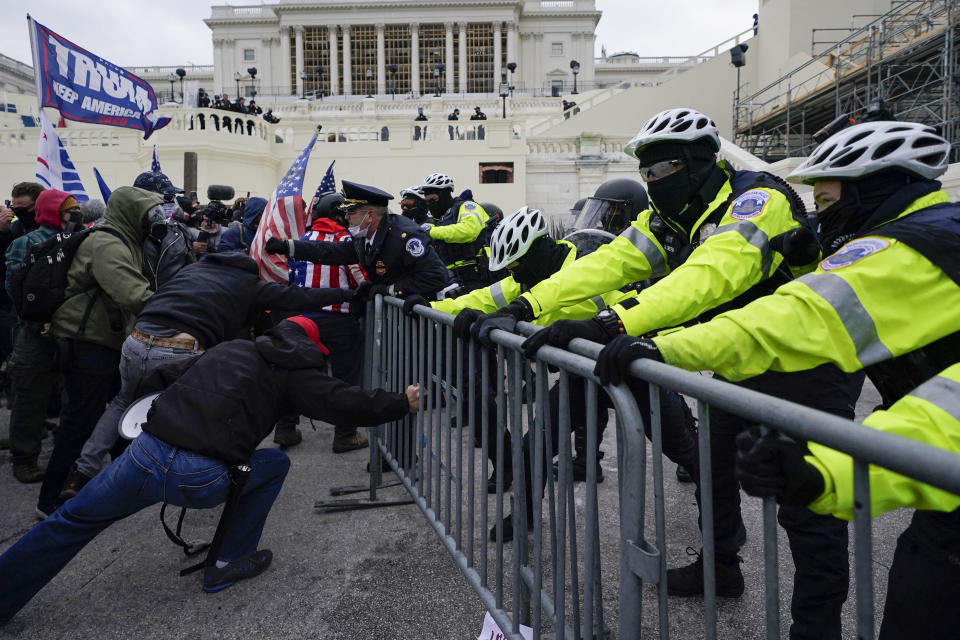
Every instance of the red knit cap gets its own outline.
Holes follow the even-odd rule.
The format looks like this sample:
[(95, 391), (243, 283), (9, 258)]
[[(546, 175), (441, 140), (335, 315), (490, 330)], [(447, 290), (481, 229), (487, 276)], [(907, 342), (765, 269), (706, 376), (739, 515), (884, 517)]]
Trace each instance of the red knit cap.
[(314, 321), (302, 315), (288, 318), (286, 320), (299, 326), (303, 329), (307, 336), (321, 351), (325, 356), (329, 356), (329, 350), (321, 341), (318, 327)]

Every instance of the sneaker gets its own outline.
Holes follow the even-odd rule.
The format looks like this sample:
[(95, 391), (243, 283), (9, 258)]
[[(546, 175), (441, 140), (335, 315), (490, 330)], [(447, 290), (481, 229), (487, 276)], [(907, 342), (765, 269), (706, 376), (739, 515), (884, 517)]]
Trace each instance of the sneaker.
[(264, 571), (270, 564), (272, 560), (272, 551), (264, 549), (256, 552), (244, 559), (231, 562), (219, 569), (215, 566), (205, 567), (202, 587), (205, 592), (212, 593), (220, 591), (229, 587), (236, 581), (255, 577)]
[[(497, 474), (495, 469), (494, 469), (487, 481), (487, 494), (497, 494)], [(505, 492), (509, 490), (512, 485), (513, 476), (511, 471), (505, 469), (503, 481), (503, 491)]]
[(36, 459), (21, 461), (15, 461), (13, 464), (13, 475), (19, 482), (28, 484), (42, 481), (45, 473), (45, 469), (37, 465)]
[[(667, 570), (667, 589), (668, 595), (680, 597), (689, 597), (702, 596), (704, 592), (703, 583), (703, 561), (701, 553), (688, 546), (686, 554), (698, 556), (696, 561), (684, 567)], [(715, 563), (715, 577), (716, 595), (720, 597), (739, 598), (744, 592), (744, 579), (739, 565), (742, 561), (738, 555), (734, 561), (728, 562), (717, 559)]]
[[(514, 538), (514, 530), (513, 528), (512, 513), (503, 518), (503, 543), (511, 542)], [(497, 527), (495, 523), (491, 528), (489, 534), (489, 539), (492, 543), (497, 541)], [(528, 531), (533, 531), (533, 520), (532, 516), (528, 516), (526, 520), (527, 528)]]
[(367, 448), (369, 444), (367, 437), (363, 434), (356, 431), (353, 435), (334, 438), (332, 447), (333, 453), (338, 454), (360, 449)]
[(276, 429), (273, 441), (276, 444), (281, 448), (286, 448), (294, 446), (298, 444), (302, 441), (302, 432), (297, 428), (295, 427), (290, 429), (285, 428), (281, 429)]
[(39, 520), (44, 520), (55, 512), (57, 508), (55, 505), (44, 505), (38, 504), (35, 509), (35, 514)]
[(92, 478), (80, 472), (75, 465), (71, 470), (58, 497), (59, 504), (65, 502), (78, 494), (79, 492)]

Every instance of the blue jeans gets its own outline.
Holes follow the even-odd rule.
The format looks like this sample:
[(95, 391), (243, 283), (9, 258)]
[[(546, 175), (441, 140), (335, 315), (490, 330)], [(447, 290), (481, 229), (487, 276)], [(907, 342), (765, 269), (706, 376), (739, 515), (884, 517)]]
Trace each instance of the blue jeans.
[(127, 407), (144, 394), (140, 390), (142, 380), (158, 368), (176, 360), (184, 360), (184, 367), (192, 360), (202, 355), (202, 351), (194, 349), (181, 349), (146, 344), (129, 335), (122, 345), (120, 367), (121, 386), (119, 392), (110, 402), (83, 446), (80, 456), (76, 462), (77, 470), (87, 477), (93, 477), (103, 469), (106, 455), (116, 443), (119, 437), (118, 426), (121, 418)]
[[(12, 617), (92, 539), (111, 524), (158, 502), (191, 508), (211, 508), (224, 503), (228, 495), (230, 483), (227, 467), (221, 462), (171, 446), (147, 433), (142, 433), (120, 457), (49, 517), (35, 526), (0, 557), (0, 620)], [(265, 521), (282, 485), (289, 468), (289, 458), (280, 449), (258, 449), (249, 462), (252, 470), (240, 499), (235, 517), (226, 535), (219, 560), (227, 562), (244, 558), (256, 551)]]

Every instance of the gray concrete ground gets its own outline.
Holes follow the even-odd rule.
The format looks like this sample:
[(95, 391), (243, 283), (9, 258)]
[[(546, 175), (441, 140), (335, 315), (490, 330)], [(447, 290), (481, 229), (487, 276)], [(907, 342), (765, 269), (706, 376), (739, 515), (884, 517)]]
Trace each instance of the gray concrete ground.
[[(366, 481), (366, 451), (335, 455), (330, 450), (332, 430), (324, 425), (315, 433), (303, 422), (304, 442), (290, 451), (292, 470), (266, 525), (261, 546), (274, 550), (274, 564), (262, 576), (213, 595), (201, 593), (198, 576), (178, 577), (178, 570), (193, 563), (166, 539), (158, 521), (159, 505), (113, 526), (95, 540), (6, 627), (0, 629), (0, 637), (56, 639), (240, 637), (349, 639), (358, 638), (465, 640), (478, 636), (485, 610), (415, 505), (320, 515), (313, 510), (314, 500), (327, 498), (329, 488)], [(743, 640), (765, 637), (760, 501), (747, 498), (743, 504), (749, 539), (742, 552), (748, 593), (740, 600), (721, 600), (718, 615), (719, 637)], [(605, 482), (599, 486), (605, 623), (615, 638), (618, 620), (617, 477), (615, 443), (611, 429), (603, 445)], [(665, 463), (668, 530), (667, 558), (671, 566), (687, 563), (686, 546), (699, 547), (692, 487), (675, 483), (672, 463)], [(33, 512), (39, 485), (21, 485), (12, 478), (8, 457), (0, 455), (0, 552), (35, 524)], [(897, 533), (905, 526), (909, 513), (898, 513), (876, 520), (874, 553), (877, 621), (883, 606), (885, 579)], [(673, 638), (703, 638), (702, 601), (670, 598), (670, 630)], [(791, 562), (785, 536), (780, 532), (781, 605), (784, 637), (788, 628)], [(184, 531), (188, 539), (210, 539), (219, 511), (189, 512)], [(657, 637), (656, 592), (647, 586), (644, 604), (644, 637)], [(845, 614), (844, 637), (854, 637), (852, 587)], [(858, 407), (861, 418), (876, 402), (875, 392), (868, 388)], [(9, 412), (0, 409), (0, 434), (6, 434)], [(402, 488), (382, 490), (381, 497), (404, 497)], [(584, 485), (577, 485), (577, 505), (585, 504)], [(44, 458), (49, 454), (51, 440), (44, 442)], [(648, 538), (654, 540), (651, 511)], [(478, 466), (478, 483), (487, 473)]]

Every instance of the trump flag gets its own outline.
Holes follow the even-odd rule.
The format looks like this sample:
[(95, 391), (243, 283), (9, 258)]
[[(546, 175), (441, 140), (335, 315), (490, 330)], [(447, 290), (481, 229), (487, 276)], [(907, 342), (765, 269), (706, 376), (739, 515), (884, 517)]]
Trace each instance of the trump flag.
[(170, 119), (156, 116), (157, 100), (150, 84), (126, 70), (89, 52), (38, 23), (28, 16), (39, 106), (57, 108), (64, 118), (82, 122), (143, 130), (145, 140), (155, 131), (169, 123)]
[(43, 111), (40, 112), (41, 132), (38, 147), (36, 174), (38, 181), (46, 187), (63, 191), (72, 195), (80, 203), (87, 201), (88, 197), (77, 172), (52, 124)]
[(265, 243), (270, 238), (275, 237), (283, 239), (298, 239), (305, 233), (307, 216), (302, 195), (305, 172), (308, 159), (317, 138), (316, 133), (298, 156), (282, 179), (269, 200), (260, 224), (250, 248), (250, 256), (258, 263), (261, 280), (288, 284), (288, 266), (286, 257), (274, 254), (267, 254), (264, 250)]

